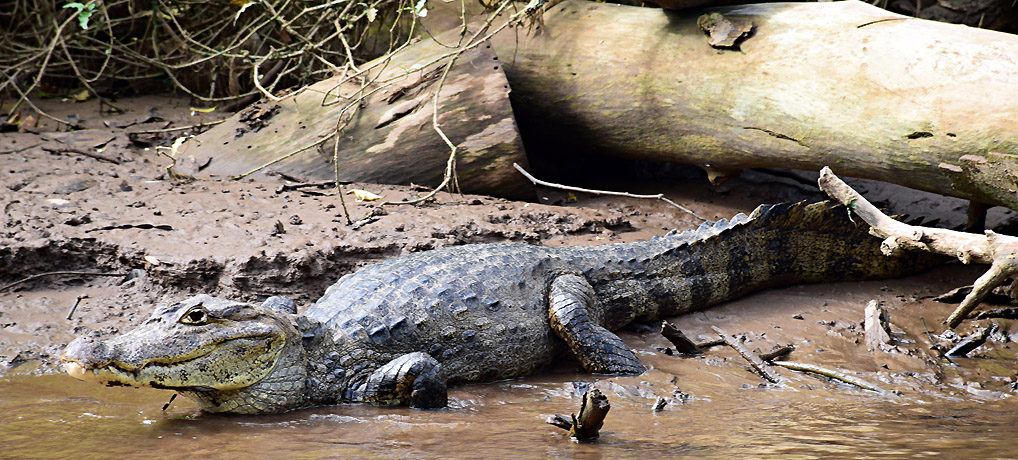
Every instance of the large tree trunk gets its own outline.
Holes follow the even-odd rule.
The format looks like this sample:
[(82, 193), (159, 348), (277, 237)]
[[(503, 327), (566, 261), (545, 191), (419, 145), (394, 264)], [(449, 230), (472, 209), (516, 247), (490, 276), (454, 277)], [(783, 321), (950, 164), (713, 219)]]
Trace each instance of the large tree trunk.
[[(423, 40), (389, 59), (364, 65), (363, 80), (371, 82), (361, 89), (358, 78), (345, 82), (339, 76), (324, 80), (278, 102), (264, 101), (246, 109), (180, 147), (177, 158), (190, 159), (189, 163), (208, 166), (205, 172), (232, 176), (246, 173), (302, 149), (307, 149), (262, 169), (258, 172), (279, 172), (305, 178), (332, 179), (336, 174), (332, 157), (339, 156), (338, 175), (340, 180), (437, 186), (443, 179), (451, 149), (433, 127), (435, 92), (441, 84), (437, 123), (457, 149), (458, 183), (464, 190), (513, 197), (533, 197), (531, 185), (510, 166), (515, 162), (526, 164), (526, 158), (507, 94), (510, 86), (490, 45), (482, 45), (462, 53), (443, 81), (442, 76), (447, 60), (435, 60), (450, 53), (450, 49), (431, 40)], [(329, 137), (341, 125), (338, 152), (334, 152), (337, 139)], [(447, 34), (442, 43), (456, 43), (456, 36)]]
[(861, 2), (759, 4), (715, 9), (726, 16), (751, 20), (756, 30), (736, 51), (710, 48), (695, 15), (660, 10), (567, 1), (546, 13), (539, 35), (521, 36), (518, 50), (513, 37), (504, 37), (495, 48), (505, 59), (514, 109), (530, 155), (569, 150), (697, 164), (720, 176), (745, 168), (781, 166), (816, 171), (827, 164), (846, 175), (882, 180), (924, 190), (1018, 208), (1018, 36), (904, 17)]
[[(494, 43), (500, 61), (481, 48), (463, 56), (444, 89), (439, 122), (461, 148), (460, 183), (467, 191), (517, 196), (524, 184), (510, 164), (523, 158), (512, 115), (513, 110), (531, 159), (568, 151), (697, 164), (717, 178), (751, 167), (784, 167), (813, 170), (829, 164), (841, 173), (1018, 209), (1018, 36), (909, 18), (856, 1), (825, 3), (775, 3), (718, 8), (725, 16), (753, 21), (754, 32), (735, 49), (713, 49), (697, 24), (698, 14), (573, 1), (562, 2), (545, 13), (541, 25), (504, 32)], [(368, 98), (340, 139), (340, 170), (342, 179), (438, 185), (448, 150), (430, 127), (430, 89), (392, 100), (400, 88), (435, 84), (433, 69), (405, 74), (406, 81)], [(258, 133), (248, 132), (233, 140), (238, 129), (260, 125), (244, 115), (183, 145), (186, 156), (214, 157), (210, 169), (235, 174), (301, 145), (309, 145), (336, 125), (337, 109), (320, 107), (322, 94), (307, 93), (279, 104), (279, 111)], [(331, 143), (272, 167), (323, 179), (332, 177)], [(395, 56), (389, 72), (403, 71), (445, 50), (427, 39)], [(511, 87), (512, 112), (506, 103), (503, 67)], [(333, 84), (326, 81), (315, 86), (325, 90)]]

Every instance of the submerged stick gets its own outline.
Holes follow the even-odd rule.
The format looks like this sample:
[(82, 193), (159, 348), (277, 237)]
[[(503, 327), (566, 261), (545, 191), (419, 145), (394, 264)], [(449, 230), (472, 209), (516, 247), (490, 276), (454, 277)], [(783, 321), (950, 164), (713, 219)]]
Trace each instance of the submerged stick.
[(749, 362), (755, 370), (767, 380), (773, 383), (781, 383), (783, 379), (775, 370), (758, 356), (747, 349), (732, 336), (731, 336), (716, 326), (711, 326), (714, 331), (721, 336), (725, 343), (734, 349), (745, 359)]
[(884, 390), (863, 380), (850, 376), (840, 372), (811, 364), (788, 361), (773, 361), (772, 364), (798, 371), (814, 373), (854, 385), (860, 388), (884, 394)]
[(1018, 272), (1018, 238), (987, 231), (982, 235), (957, 231), (909, 225), (895, 220), (883, 213), (840, 179), (827, 166), (821, 170), (818, 182), (821, 188), (834, 199), (842, 203), (871, 226), (870, 233), (884, 239), (880, 250), (886, 255), (890, 255), (902, 249), (916, 249), (955, 257), (965, 264), (973, 262), (990, 264), (989, 270), (977, 279), (972, 290), (945, 321), (949, 328), (956, 328), (994, 288), (1013, 278)]

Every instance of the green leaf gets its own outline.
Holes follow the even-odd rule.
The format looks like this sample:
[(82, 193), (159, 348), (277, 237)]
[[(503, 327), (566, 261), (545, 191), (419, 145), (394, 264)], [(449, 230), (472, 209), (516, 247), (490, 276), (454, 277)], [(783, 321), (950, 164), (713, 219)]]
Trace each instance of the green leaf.
[(370, 24), (372, 22), (376, 19), (377, 15), (377, 9), (373, 7), (372, 7), (365, 10), (365, 15)]
[(412, 10), (413, 14), (417, 16), (422, 18), (427, 16), (428, 12), (427, 8), (425, 6), (427, 0), (419, 0), (415, 5)]
[(72, 8), (77, 10), (78, 20), (79, 24), (82, 29), (87, 29), (90, 18), (96, 8), (96, 4), (94, 3), (83, 4), (79, 2), (71, 2), (64, 5), (63, 8)]

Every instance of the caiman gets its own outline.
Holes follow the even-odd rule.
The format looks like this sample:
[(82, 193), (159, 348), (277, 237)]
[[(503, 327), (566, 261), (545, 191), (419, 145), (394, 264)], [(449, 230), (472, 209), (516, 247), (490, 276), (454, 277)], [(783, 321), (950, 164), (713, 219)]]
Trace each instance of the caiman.
[(677, 315), (774, 286), (898, 276), (929, 265), (918, 255), (884, 257), (865, 223), (852, 223), (845, 208), (822, 203), (808, 204), (762, 205), (751, 213), (640, 242), (578, 247), (544, 247), (518, 243), (473, 244), (409, 254), (364, 267), (342, 277), (312, 306), (301, 314), (290, 300), (275, 296), (258, 305), (201, 295), (159, 309), (137, 329), (101, 342), (84, 336), (72, 342), (61, 357), (65, 371), (74, 377), (116, 385), (146, 386), (174, 390), (194, 400), (207, 412), (270, 413), (317, 405), (354, 402), (427, 408), (447, 405), (446, 385), (517, 377), (538, 371), (568, 349), (587, 372), (613, 374), (637, 374), (646, 370), (632, 350), (613, 331), (630, 323)]

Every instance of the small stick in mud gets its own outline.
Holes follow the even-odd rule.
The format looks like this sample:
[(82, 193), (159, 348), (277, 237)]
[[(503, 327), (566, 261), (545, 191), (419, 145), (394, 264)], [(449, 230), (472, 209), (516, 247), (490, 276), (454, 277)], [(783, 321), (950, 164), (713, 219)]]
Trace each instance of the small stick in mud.
[(674, 345), (679, 353), (690, 355), (699, 353), (699, 347), (693, 342), (680, 330), (673, 324), (667, 321), (663, 321), (661, 327), (661, 334)]
[(951, 357), (966, 357), (968, 353), (981, 346), (992, 333), (997, 331), (999, 327), (996, 323), (991, 323), (988, 327), (983, 328), (979, 331), (969, 336), (960, 342), (946, 353), (946, 356)]
[(155, 129), (132, 131), (128, 132), (127, 135), (148, 134), (157, 134), (174, 132), (192, 129), (202, 129), (211, 127), (222, 123), (227, 120), (223, 119), (210, 121), (192, 125)]
[(66, 317), (67, 320), (71, 320), (73, 315), (75, 312), (78, 306), (83, 299), (88, 298), (88, 296), (86, 295), (78, 295), (73, 305), (70, 309)]
[(760, 354), (759, 356), (763, 361), (768, 362), (772, 361), (777, 358), (785, 356), (789, 354), (796, 349), (791, 345), (783, 345), (769, 352)]
[(0, 287), (0, 291), (3, 291), (27, 282), (40, 278), (48, 276), (70, 275), (79, 276), (119, 276), (121, 277), (129, 275), (126, 273), (114, 273), (92, 272), (70, 271), (55, 271), (51, 272), (46, 272), (33, 275), (23, 278), (19, 280)]
[(784, 380), (775, 370), (758, 356), (747, 349), (735, 338), (722, 330), (716, 326), (711, 326), (714, 331), (731, 347), (737, 351), (740, 355), (748, 361), (757, 372), (767, 380), (773, 383), (780, 383)]
[(71, 147), (53, 147), (43, 146), (42, 149), (47, 152), (56, 154), (63, 153), (73, 153), (85, 156), (98, 160), (107, 162), (118, 165), (121, 164), (120, 160), (115, 158), (109, 157), (98, 153)]
[(699, 350), (703, 350), (717, 346), (726, 344), (726, 341), (722, 339), (714, 339), (712, 340), (707, 340), (700, 342), (694, 343)]
[(884, 239), (880, 249), (886, 256), (903, 249), (916, 249), (956, 257), (964, 264), (974, 262), (990, 264), (989, 270), (977, 279), (972, 290), (945, 321), (949, 328), (956, 328), (994, 288), (1014, 278), (1018, 271), (1018, 237), (1003, 235), (987, 230), (983, 235), (950, 230), (909, 225), (892, 219), (878, 209), (834, 174), (828, 166), (821, 170), (818, 184), (827, 194), (844, 205), (870, 225), (870, 233)]
[(565, 190), (587, 193), (605, 195), (619, 196), (642, 199), (659, 199), (702, 221), (707, 221), (707, 219), (701, 217), (693, 211), (678, 204), (663, 196), (665, 194), (647, 195), (639, 195), (626, 192), (621, 192), (589, 189), (548, 182), (536, 178), (516, 163), (512, 163), (514, 167), (529, 180), (536, 185), (540, 185)]
[(598, 389), (593, 389), (583, 394), (579, 415), (573, 414), (569, 417), (559, 414), (549, 417), (546, 423), (568, 430), (571, 437), (581, 441), (597, 439), (605, 417), (610, 409), (610, 404), (605, 396)]
[(840, 372), (811, 364), (788, 361), (773, 361), (772, 364), (793, 370), (818, 374), (847, 383), (854, 385), (860, 388), (880, 393), (886, 393), (883, 389), (860, 379), (850, 376)]
[[(310, 182), (304, 182), (292, 184), (284, 184), (279, 186), (275, 191), (276, 195), (287, 191), (292, 191), (307, 188), (325, 188), (334, 187), (336, 183), (335, 179), (326, 181)], [(352, 182), (347, 181), (342, 181), (342, 185), (347, 185)]]
[[(953, 365), (957, 365), (958, 364), (951, 360), (949, 356), (947, 356), (942, 346), (940, 346), (938, 342), (934, 340), (930, 331), (926, 324), (924, 317), (920, 317), (920, 322), (924, 329), (927, 337), (931, 345), (931, 349), (937, 352), (939, 357), (946, 360)], [(937, 363), (938, 368), (940, 363)]]

